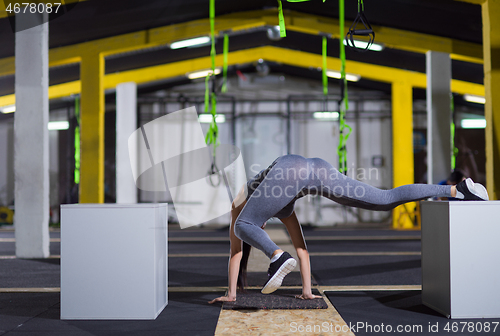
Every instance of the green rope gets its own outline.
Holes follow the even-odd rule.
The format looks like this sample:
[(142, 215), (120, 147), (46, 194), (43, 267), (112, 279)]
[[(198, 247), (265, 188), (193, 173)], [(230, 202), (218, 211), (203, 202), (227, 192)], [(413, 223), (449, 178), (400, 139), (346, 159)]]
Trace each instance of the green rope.
[(451, 138), (452, 155), (451, 158), (451, 168), (453, 171), (456, 167), (456, 158), (458, 154), (458, 148), (455, 147), (455, 128), (456, 128), (454, 120), (454, 99), (453, 94), (451, 94), (450, 105), (451, 115), (452, 115), (450, 128)]
[(286, 31), (284, 17), (283, 13), (282, 4), (281, 0), (277, 0), (278, 2), (279, 20), (280, 33), (280, 37), (286, 37)]
[(327, 37), (323, 35), (322, 46), (322, 73), (323, 89), (323, 93), (326, 97), (328, 94), (328, 88), (327, 67)]
[[(342, 173), (347, 173), (347, 156), (346, 143), (353, 129), (345, 123), (345, 115), (348, 110), (348, 98), (347, 83), (345, 69), (346, 59), (345, 52), (345, 48), (343, 41), (345, 35), (344, 30), (345, 21), (344, 14), (344, 0), (339, 0), (339, 15), (340, 33), (341, 39), (339, 39), (340, 45), (341, 73), (341, 85), (343, 85), (343, 97), (341, 97), (341, 101), (339, 115), (339, 144), (337, 149), (337, 153), (339, 158), (339, 171)], [(344, 129), (347, 132), (344, 134)]]
[(222, 94), (227, 92), (227, 78), (228, 58), (228, 49), (229, 39), (227, 34), (224, 34), (223, 56), (223, 84), (221, 90)]
[(364, 11), (364, 5), (363, 0), (358, 0), (358, 12)]
[(214, 0), (210, 0), (210, 6), (209, 11), (210, 19), (211, 39), (211, 52), (210, 52), (212, 64), (212, 73), (214, 73), (215, 69), (215, 57), (216, 53), (215, 46), (214, 20), (215, 14), (215, 9)]
[[(209, 12), (210, 18), (211, 40), (211, 50), (210, 54), (211, 58), (212, 72), (206, 77), (205, 82), (205, 111), (207, 114), (209, 107), (209, 98), (211, 105), (210, 111), (212, 115), (212, 120), (206, 135), (205, 140), (207, 145), (213, 144), (213, 155), (215, 161), (216, 148), (219, 144), (218, 137), (218, 127), (216, 123), (216, 105), (215, 82), (215, 58), (216, 54), (215, 45), (215, 31), (214, 27), (215, 9), (215, 0), (210, 0), (210, 5)], [(209, 84), (209, 78), (214, 75), (213, 81), (213, 85), (214, 85), (212, 93), (210, 95)]]
[(210, 97), (209, 82), (210, 74), (206, 76), (205, 81), (205, 89), (204, 104), (204, 108), (205, 106), (204, 112), (207, 113), (209, 112), (209, 101)]
[(80, 107), (79, 96), (76, 96), (75, 101), (75, 113), (76, 123), (74, 139), (74, 144), (75, 152), (74, 157), (75, 161), (74, 180), (75, 184), (79, 184), (80, 180)]

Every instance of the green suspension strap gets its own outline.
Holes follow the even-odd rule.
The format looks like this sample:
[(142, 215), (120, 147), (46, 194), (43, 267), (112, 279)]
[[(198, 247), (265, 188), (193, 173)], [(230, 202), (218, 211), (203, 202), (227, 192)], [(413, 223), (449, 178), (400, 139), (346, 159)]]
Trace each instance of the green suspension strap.
[[(281, 0), (277, 0), (278, 2), (279, 21), (280, 33), (280, 37), (286, 37), (286, 31), (284, 17), (283, 13), (282, 4)], [(310, 0), (286, 0), (289, 2), (305, 2)], [(324, 3), (327, 0), (323, 0)]]
[[(205, 78), (205, 112), (208, 113), (209, 106), (210, 104), (210, 111), (212, 115), (212, 120), (205, 138), (206, 145), (213, 145), (213, 159), (209, 174), (210, 178), (209, 178), (211, 185), (215, 187), (219, 185), (221, 181), (216, 164), (216, 148), (219, 144), (218, 135), (218, 127), (216, 121), (216, 87), (215, 64), (215, 58), (216, 54), (215, 45), (215, 31), (214, 27), (215, 9), (215, 0), (210, 0), (210, 6), (209, 10), (211, 35), (211, 50), (210, 54), (211, 58), (211, 73)], [(218, 177), (218, 182), (214, 183), (211, 178), (215, 173)], [(209, 80), (212, 76), (212, 93), (209, 89)]]
[(79, 184), (80, 180), (80, 107), (79, 96), (77, 95), (75, 99), (75, 113), (76, 123), (74, 139), (74, 144), (75, 152), (74, 157), (75, 161), (74, 180), (75, 184)]
[(451, 130), (451, 146), (452, 150), (451, 163), (451, 169), (454, 170), (456, 166), (456, 158), (458, 154), (458, 148), (455, 147), (455, 132), (454, 111), (454, 98), (453, 94), (451, 94), (450, 103), (451, 117), (452, 115), (451, 122), (451, 126), (450, 124)]
[[(210, 9), (209, 13), (210, 17), (211, 41), (211, 50), (210, 54), (211, 58), (211, 67), (212, 71), (211, 74), (207, 75), (205, 82), (205, 112), (208, 113), (209, 106), (210, 104), (210, 111), (212, 115), (212, 120), (209, 127), (205, 140), (207, 145), (213, 144), (213, 151), (214, 163), (215, 159), (216, 148), (218, 144), (218, 128), (216, 122), (216, 97), (215, 90), (216, 86), (215, 77), (215, 58), (216, 54), (215, 45), (215, 31), (214, 27), (215, 7), (215, 0), (210, 0)], [(209, 92), (209, 79), (212, 75), (212, 93)]]
[(326, 98), (328, 94), (328, 88), (327, 67), (327, 37), (323, 35), (322, 42), (322, 75), (323, 89), (323, 93), (326, 100)]
[(345, 121), (345, 115), (348, 110), (348, 100), (347, 83), (345, 69), (346, 59), (345, 54), (345, 50), (343, 42), (344, 30), (344, 0), (339, 0), (339, 11), (340, 33), (341, 39), (339, 39), (340, 45), (341, 73), (341, 97), (339, 103), (339, 144), (337, 150), (339, 161), (339, 171), (342, 173), (347, 174), (347, 153), (346, 144), (352, 129)]
[(228, 57), (228, 49), (229, 39), (227, 34), (224, 34), (223, 56), (223, 84), (221, 90), (222, 94), (227, 92), (227, 77)]
[(283, 13), (282, 4), (281, 0), (277, 0), (278, 2), (279, 21), (280, 33), (280, 37), (286, 37), (286, 33), (284, 17)]

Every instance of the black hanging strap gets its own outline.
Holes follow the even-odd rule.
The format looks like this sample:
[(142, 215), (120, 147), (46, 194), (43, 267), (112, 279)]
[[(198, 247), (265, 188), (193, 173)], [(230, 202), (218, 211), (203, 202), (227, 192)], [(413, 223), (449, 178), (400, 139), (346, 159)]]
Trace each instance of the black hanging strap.
[[(364, 14), (364, 7), (363, 0), (358, 0), (358, 14), (350, 27), (345, 39), (348, 47), (357, 51), (363, 52), (368, 50), (373, 43), (375, 38), (375, 33), (372, 28), (369, 22)], [(366, 48), (360, 48), (356, 47), (355, 42), (355, 36), (359, 36), (368, 37), (368, 40)], [(360, 23), (363, 27), (359, 29), (357, 27)]]

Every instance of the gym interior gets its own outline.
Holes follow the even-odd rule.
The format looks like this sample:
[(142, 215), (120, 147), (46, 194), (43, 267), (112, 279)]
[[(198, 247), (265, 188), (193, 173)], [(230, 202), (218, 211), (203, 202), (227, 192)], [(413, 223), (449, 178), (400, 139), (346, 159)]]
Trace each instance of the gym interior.
[[(499, 234), (500, 146), (500, 34), (500, 0), (266, 0), (237, 2), (222, 0), (67, 0), (0, 3), (0, 276), (0, 335), (368, 335), (398, 333), (411, 335), (452, 334), (457, 335), (500, 334), (500, 293), (494, 284), (498, 276)], [(256, 248), (251, 249), (247, 270), (248, 284), (234, 302), (208, 302), (227, 293), (230, 244), (231, 203), (248, 180), (287, 153), (323, 159), (347, 176), (386, 191), (407, 184), (457, 184), (450, 179), (457, 173), (487, 187), (490, 202), (466, 202), (437, 198), (403, 204), (390, 211), (374, 211), (350, 207), (310, 194), (297, 201), (294, 208), (309, 252), (312, 292), (321, 299), (299, 300), (303, 283), (299, 266), (284, 279), (280, 288), (272, 294), (259, 293), (267, 278), (269, 259)], [(291, 237), (279, 219), (271, 218), (264, 229), (274, 242), (297, 258)], [(210, 159), (196, 161), (203, 151)]]

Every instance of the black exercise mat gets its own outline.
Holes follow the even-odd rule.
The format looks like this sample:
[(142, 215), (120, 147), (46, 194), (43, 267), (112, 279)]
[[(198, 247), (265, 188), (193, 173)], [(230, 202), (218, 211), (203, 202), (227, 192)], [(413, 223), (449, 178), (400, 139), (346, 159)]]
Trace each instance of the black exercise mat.
[(189, 254), (212, 253), (223, 253), (227, 254), (227, 258), (229, 258), (230, 245), (229, 240), (224, 242), (214, 242), (210, 241), (202, 242), (168, 242), (168, 254)]
[[(248, 286), (262, 286), (268, 281), (268, 276), (266, 272), (248, 272), (247, 275)], [(291, 272), (285, 277), (283, 281), (282, 286), (302, 286), (302, 282), (300, 272)], [(317, 284), (316, 280), (312, 277), (311, 282), (313, 286)]]
[(347, 236), (372, 236), (375, 238), (379, 236), (404, 237), (411, 237), (416, 239), (420, 238), (421, 234), (421, 230), (405, 230), (383, 229), (350, 229), (328, 228), (314, 228), (303, 226), (303, 232), (307, 242), (307, 237), (323, 237), (340, 236), (338, 237)]
[(311, 267), (312, 273), (319, 285), (326, 286), (358, 285), (362, 286), (367, 285), (421, 285), (421, 260), (420, 256), (410, 256), (393, 255), (389, 256), (333, 256), (323, 257), (311, 256)]
[(168, 261), (168, 281), (169, 287), (179, 286), (186, 287), (197, 287), (228, 286), (228, 262), (229, 254), (225, 257), (175, 257), (169, 256)]
[[(208, 304), (210, 300), (225, 293), (205, 292), (188, 293), (184, 292), (168, 292), (168, 304), (158, 317), (154, 320), (60, 320), (60, 293), (1, 293), (0, 298), (0, 334), (14, 335), (52, 336), (57, 335), (61, 336), (110, 335), (130, 336), (159, 335), (214, 335), (220, 312), (220, 305)], [(96, 306), (100, 302), (95, 302)]]
[[(480, 334), (491, 335), (500, 335), (500, 324), (493, 333), (494, 326), (491, 322), (500, 322), (500, 319), (449, 319), (422, 304), (421, 291), (361, 291), (357, 292), (324, 292), (347, 324), (353, 327), (352, 331), (356, 336), (367, 335), (388, 335), (393, 334), (422, 336), (427, 335), (476, 335)], [(484, 328), (482, 333), (471, 332), (465, 327), (463, 322), (472, 322), (474, 327), (479, 327), (478, 323)], [(490, 322), (490, 333), (484, 332), (485, 322)], [(451, 330), (454, 322), (458, 330)], [(397, 331), (398, 326), (402, 326), (402, 332)], [(444, 330), (448, 324), (449, 331)]]
[[(260, 293), (260, 290), (250, 290), (245, 293), (237, 293), (237, 300), (233, 302), (223, 302), (223, 309), (235, 309), (233, 310), (242, 309), (327, 309), (328, 307), (323, 298), (310, 300), (304, 300), (295, 298), (296, 295), (300, 295), (302, 293), (300, 289), (296, 290), (280, 289), (271, 294), (264, 294)], [(318, 291), (314, 288), (313, 294), (319, 295)]]
[(25, 287), (60, 287), (60, 259), (4, 259), (0, 261), (0, 287), (10, 288)]
[(204, 230), (187, 230), (189, 229), (181, 230), (169, 230), (168, 235), (169, 238), (188, 238), (186, 239), (193, 238), (226, 238), (229, 243), (229, 230), (212, 230), (208, 231)]
[(357, 240), (339, 241), (335, 240), (331, 241), (323, 240), (311, 240), (307, 242), (308, 251), (311, 253), (318, 252), (421, 252), (421, 240)]

